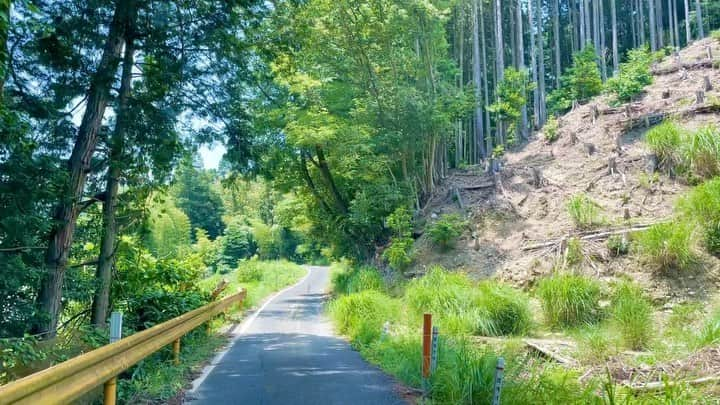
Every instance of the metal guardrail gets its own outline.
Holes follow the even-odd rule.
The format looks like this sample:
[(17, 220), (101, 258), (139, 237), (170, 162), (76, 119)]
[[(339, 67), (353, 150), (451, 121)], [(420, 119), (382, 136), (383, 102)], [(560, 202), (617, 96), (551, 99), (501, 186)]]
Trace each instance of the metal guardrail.
[(66, 404), (80, 397), (98, 386), (111, 382), (122, 372), (162, 348), (172, 343), (176, 364), (179, 360), (180, 338), (197, 327), (209, 321), (235, 303), (242, 302), (247, 292), (243, 290), (235, 294), (227, 297), (120, 340), (0, 387), (0, 405), (11, 404)]

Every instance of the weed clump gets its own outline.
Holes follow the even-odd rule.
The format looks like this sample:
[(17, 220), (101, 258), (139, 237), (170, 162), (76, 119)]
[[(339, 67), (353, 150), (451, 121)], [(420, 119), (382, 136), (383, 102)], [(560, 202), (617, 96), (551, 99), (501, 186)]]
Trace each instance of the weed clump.
[(538, 294), (540, 298), (546, 319), (551, 326), (558, 327), (569, 327), (595, 323), (601, 318), (599, 303), (601, 289), (598, 282), (587, 277), (564, 273), (558, 273), (541, 280), (538, 289)]
[(491, 281), (486, 281), (479, 284), (473, 302), (480, 312), (481, 318), (486, 322), (480, 322), (477, 333), (489, 336), (512, 335), (524, 335), (532, 329), (532, 314), (530, 308), (528, 296), (513, 288)]
[(659, 160), (660, 165), (669, 170), (679, 163), (682, 159), (680, 152), (681, 145), (683, 144), (683, 130), (675, 121), (666, 121), (661, 124), (656, 126), (647, 132), (646, 137), (646, 142), (651, 151), (656, 155)]
[(463, 231), (467, 226), (467, 222), (457, 214), (444, 214), (435, 222), (429, 225), (427, 232), (432, 241), (443, 250), (448, 250), (454, 248), (456, 240), (462, 235)]
[(637, 286), (627, 281), (623, 281), (616, 286), (612, 299), (612, 319), (619, 331), (625, 345), (631, 349), (635, 350), (639, 350), (647, 347), (653, 331), (653, 309), (651, 303), (645, 298), (641, 289)]
[(368, 290), (357, 293), (341, 296), (330, 305), (330, 314), (338, 327), (339, 332), (347, 335), (354, 344), (361, 346), (367, 345), (381, 336), (383, 323), (398, 319), (400, 313), (398, 302), (378, 291)]
[(585, 229), (590, 228), (601, 223), (600, 212), (598, 204), (593, 201), (585, 194), (578, 194), (571, 197), (567, 205), (568, 214), (578, 228)]
[(692, 225), (684, 221), (678, 221), (671, 223), (663, 223), (654, 225), (637, 236), (637, 241), (636, 246), (642, 256), (644, 256), (648, 263), (655, 266), (658, 271), (665, 271), (673, 269), (678, 270), (686, 270), (696, 261), (696, 256), (692, 246), (694, 242), (694, 231)]
[(608, 238), (607, 243), (607, 247), (609, 252), (612, 257), (618, 257), (623, 256), (629, 253), (630, 246), (629, 242), (627, 238), (621, 235), (613, 235)]
[(543, 129), (543, 134), (545, 139), (547, 143), (551, 143), (555, 142), (558, 138), (559, 134), (559, 122), (555, 116), (551, 115)]
[(704, 232), (704, 243), (707, 250), (712, 254), (720, 257), (720, 178), (715, 178), (696, 187), (683, 199), (679, 203), (677, 207), (682, 217), (703, 228)]

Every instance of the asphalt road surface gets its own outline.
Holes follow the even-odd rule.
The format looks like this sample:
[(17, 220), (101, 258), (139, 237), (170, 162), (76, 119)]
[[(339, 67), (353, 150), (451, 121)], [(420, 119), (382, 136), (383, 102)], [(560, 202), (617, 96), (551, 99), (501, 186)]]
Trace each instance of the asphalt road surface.
[(334, 335), (331, 324), (323, 313), (326, 290), (329, 284), (329, 269), (325, 267), (309, 267), (309, 275), (298, 284), (282, 292), (262, 307), (234, 330), (235, 336), (229, 350), (219, 354), (193, 384), (193, 389), (186, 394), (186, 404), (312, 404), (352, 404), (385, 405), (406, 403), (395, 391), (395, 382), (376, 368), (368, 364), (342, 339)]

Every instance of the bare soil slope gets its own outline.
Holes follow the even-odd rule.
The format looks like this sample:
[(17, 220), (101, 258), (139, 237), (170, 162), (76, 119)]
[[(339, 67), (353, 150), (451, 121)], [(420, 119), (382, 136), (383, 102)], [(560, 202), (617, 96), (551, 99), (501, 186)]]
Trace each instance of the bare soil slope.
[[(720, 56), (720, 42), (710, 39), (698, 42), (653, 67), (654, 81), (638, 99), (629, 104), (613, 105), (611, 97), (601, 96), (559, 118), (559, 139), (551, 144), (546, 143), (541, 133), (535, 134), (530, 142), (506, 154), (499, 173), (491, 174), (478, 167), (453, 171), (423, 211), (428, 222), (445, 213), (461, 213), (470, 220), (470, 226), (453, 251), (444, 253), (433, 247), (426, 235), (417, 240), (414, 272), (422, 272), (432, 263), (463, 270), (480, 278), (494, 276), (520, 286), (530, 286), (536, 278), (551, 270), (564, 247), (563, 240), (571, 236), (588, 237), (582, 244), (586, 258), (582, 270), (599, 277), (612, 277), (619, 273), (628, 274), (647, 287), (650, 294), (658, 301), (682, 300), (689, 297), (702, 298), (720, 286), (718, 261), (709, 257), (702, 263), (703, 271), (684, 277), (654, 277), (640, 259), (632, 255), (617, 259), (610, 258), (603, 238), (596, 239), (576, 230), (567, 212), (566, 205), (571, 196), (584, 192), (601, 207), (604, 224), (593, 230), (614, 232), (633, 227), (641, 227), (671, 218), (674, 202), (690, 187), (664, 173), (652, 174), (652, 162), (643, 141), (647, 129), (669, 117), (690, 128), (720, 123), (720, 71), (708, 57), (709, 51), (717, 61)], [(698, 104), (697, 92), (705, 87), (707, 78), (714, 89), (704, 92), (704, 100)]]

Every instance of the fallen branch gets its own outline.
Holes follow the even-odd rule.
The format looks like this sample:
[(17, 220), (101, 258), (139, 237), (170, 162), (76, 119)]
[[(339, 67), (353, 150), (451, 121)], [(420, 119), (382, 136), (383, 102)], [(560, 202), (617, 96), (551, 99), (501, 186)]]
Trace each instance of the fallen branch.
[(493, 182), (484, 182), (486, 183), (481, 183), (473, 185), (461, 187), (460, 189), (464, 190), (465, 191), (469, 191), (495, 187), (495, 183)]
[(522, 341), (526, 344), (526, 346), (537, 352), (543, 356), (563, 365), (570, 366), (577, 364), (577, 362), (573, 359), (564, 357), (556, 353), (554, 353), (549, 349), (543, 347), (539, 345), (536, 341), (531, 341), (526, 339)]
[(696, 62), (691, 62), (679, 64), (674, 64), (670, 66), (662, 68), (655, 69), (651, 70), (653, 75), (665, 75), (674, 73), (678, 72), (682, 69), (689, 70), (695, 70), (707, 68), (712, 68), (714, 62), (709, 59)]
[(560, 243), (564, 240), (574, 237), (576, 237), (581, 240), (602, 240), (614, 235), (620, 235), (625, 233), (634, 232), (645, 230), (658, 223), (661, 223), (665, 221), (659, 221), (661, 222), (638, 225), (626, 228), (614, 230), (610, 230), (594, 231), (590, 233), (571, 233), (566, 235), (561, 238), (549, 240), (544, 242), (526, 246), (521, 249), (524, 251), (530, 251), (553, 246)]
[(687, 381), (681, 381), (653, 382), (641, 385), (628, 387), (634, 392), (648, 392), (661, 390), (668, 386), (673, 386), (681, 384), (687, 384), (693, 386), (701, 385), (716, 382), (720, 382), (720, 375), (712, 375), (714, 376), (709, 376)]

